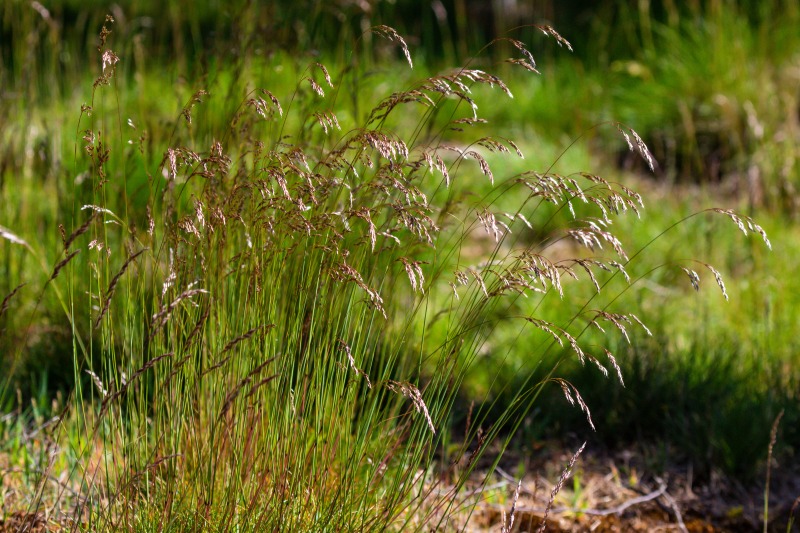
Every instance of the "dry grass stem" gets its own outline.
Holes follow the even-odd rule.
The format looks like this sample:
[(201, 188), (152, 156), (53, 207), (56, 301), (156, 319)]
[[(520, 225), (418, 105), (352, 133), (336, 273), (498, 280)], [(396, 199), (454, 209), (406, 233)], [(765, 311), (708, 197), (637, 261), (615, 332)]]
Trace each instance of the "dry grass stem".
[(505, 519), (505, 515), (503, 518), (503, 525), (501, 529), (501, 533), (512, 533), (515, 519), (516, 508), (519, 497), (522, 482), (521, 478), (517, 485), (512, 502), (512, 505), (509, 514), (509, 521), (506, 526)]
[(557, 483), (551, 492), (550, 498), (545, 509), (545, 512), (540, 525), (536, 533), (542, 533), (546, 530), (547, 519), (556, 497), (562, 488), (564, 483), (569, 477), (578, 458), (586, 446), (586, 442), (584, 442), (574, 455), (571, 458), (568, 464), (562, 472)]
[(764, 533), (767, 533), (769, 522), (769, 500), (771, 473), (773, 458), (773, 450), (777, 440), (777, 435), (780, 422), (784, 414), (784, 410), (782, 409), (774, 420), (770, 434), (770, 439), (768, 447), (767, 468), (766, 478), (764, 492), (764, 499), (763, 522)]

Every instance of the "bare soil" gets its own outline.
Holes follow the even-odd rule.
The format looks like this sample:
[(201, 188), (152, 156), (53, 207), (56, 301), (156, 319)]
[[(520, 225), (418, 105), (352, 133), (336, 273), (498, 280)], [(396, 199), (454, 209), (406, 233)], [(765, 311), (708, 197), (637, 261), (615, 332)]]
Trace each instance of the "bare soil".
[[(548, 451), (538, 453), (535, 460), (527, 461), (521, 456), (503, 461), (504, 466), (487, 477), (486, 473), (477, 474), (463, 491), (462, 501), (465, 509), (475, 504), (471, 513), (466, 511), (447, 522), (444, 529), (474, 532), (490, 531), (537, 532), (547, 512), (546, 532), (658, 532), (677, 531), (702, 533), (763, 531), (764, 501), (764, 479), (748, 486), (715, 472), (699, 480), (690, 467), (675, 467), (657, 474), (647, 470), (644, 454), (628, 451), (609, 454), (585, 450), (577, 460), (570, 475), (564, 482), (548, 511), (548, 501), (572, 455), (551, 444)], [(800, 531), (800, 465), (773, 464), (771, 475), (768, 518), (768, 531)], [(510, 473), (523, 468), (527, 473), (520, 478)], [(512, 505), (514, 512), (513, 526), (511, 522)], [(792, 516), (795, 524), (788, 527)], [(519, 485), (518, 498), (514, 496)]]

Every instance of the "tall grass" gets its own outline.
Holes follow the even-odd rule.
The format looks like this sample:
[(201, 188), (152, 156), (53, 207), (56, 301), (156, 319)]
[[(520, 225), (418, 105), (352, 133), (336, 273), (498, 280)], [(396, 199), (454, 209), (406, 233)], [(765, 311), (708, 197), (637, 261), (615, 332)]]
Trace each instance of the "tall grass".
[[(97, 52), (100, 64), (90, 99), (81, 109), (72, 162), (75, 178), (57, 204), (70, 213), (58, 242), (31, 242), (21, 226), (1, 230), (7, 273), (30, 285), (10, 291), (2, 307), (25, 318), (12, 340), (7, 376), (0, 397), (11, 397), (13, 377), (44, 314), (58, 308), (68, 322), (75, 390), (58, 406), (43, 444), (23, 443), (40, 454), (24, 479), (37, 487), (13, 500), (32, 520), (41, 510), (86, 530), (222, 529), (351, 530), (437, 528), (458, 511), (458, 491), (494, 441), (503, 449), (549, 382), (593, 421), (579, 390), (551, 369), (515, 384), (506, 407), (496, 410), (487, 402), (470, 419), (463, 443), (449, 447), (448, 427), (463, 380), (504, 322), (517, 325), (519, 338), (534, 339), (530, 352), (534, 362), (563, 345), (575, 359), (623, 379), (615, 355), (584, 334), (593, 328), (629, 337), (632, 328), (648, 331), (636, 314), (613, 306), (643, 249), (629, 256), (609, 227), (616, 216), (641, 212), (644, 200), (633, 190), (590, 173), (562, 175), (546, 170), (507, 175), (486, 162), (490, 153), (522, 158), (518, 145), (503, 136), (469, 137), (480, 118), (472, 90), (479, 85), (512, 96), (502, 80), (481, 70), (465, 68), (427, 78), (374, 104), (365, 116), (344, 106), (345, 92), (358, 92), (365, 75), (357, 60), (339, 73), (315, 61), (304, 68), (290, 93), (277, 95), (268, 88), (249, 91), (220, 128), (201, 129), (202, 109), (216, 97), (201, 89), (188, 98), (165, 133), (140, 131), (118, 106), (127, 87), (114, 76), (121, 63), (106, 39), (114, 21), (108, 17)], [(551, 321), (546, 314), (583, 282), (605, 296), (579, 301), (566, 320)], [(404, 38), (381, 25), (369, 33), (393, 44), (412, 63)], [(521, 41), (503, 39), (517, 54), (510, 62), (534, 70), (533, 56)], [(652, 165), (649, 149), (633, 130), (616, 125), (631, 148)], [(767, 235), (749, 218), (722, 211), (743, 230)], [(571, 240), (584, 247), (564, 258), (557, 247)], [(517, 304), (524, 296), (535, 302), (533, 312), (521, 314)], [(570, 45), (550, 27), (538, 29), (564, 46)], [(475, 175), (490, 184), (485, 193), (475, 186)], [(688, 265), (683, 265), (692, 285), (700, 278)], [(28, 272), (31, 259), (42, 272)]]
[[(518, 95), (518, 106), (526, 114), (543, 118), (540, 124), (527, 125), (528, 129), (546, 136), (548, 132), (558, 132), (570, 139), (586, 133), (597, 123), (617, 120), (635, 125), (659, 162), (656, 179), (667, 184), (707, 186), (709, 193), (753, 212), (765, 208), (771, 214), (797, 217), (797, 185), (800, 174), (797, 164), (798, 114), (798, 27), (800, 14), (795, 3), (777, 0), (755, 4), (729, 0), (718, 2), (636, 2), (618, 1), (578, 7), (582, 2), (562, 2), (557, 8), (555, 22), (576, 43), (577, 57), (561, 55), (542, 66), (543, 77), (531, 82), (530, 89)], [(587, 141), (609, 156), (615, 166), (640, 173), (646, 168), (611, 131), (601, 129), (588, 132)], [(512, 121), (520, 114), (507, 107), (499, 115)]]

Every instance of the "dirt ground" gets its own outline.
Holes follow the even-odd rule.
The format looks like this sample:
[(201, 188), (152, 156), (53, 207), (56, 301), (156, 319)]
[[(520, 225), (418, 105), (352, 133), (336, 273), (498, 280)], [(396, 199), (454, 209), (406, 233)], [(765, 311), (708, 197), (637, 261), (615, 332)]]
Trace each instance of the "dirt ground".
[[(451, 519), (441, 529), (474, 532), (493, 531), (534, 532), (540, 527), (553, 492), (560, 479), (564, 482), (547, 512), (546, 532), (662, 532), (673, 531), (698, 533), (763, 531), (765, 478), (748, 486), (714, 472), (700, 480), (689, 467), (671, 469), (658, 475), (648, 472), (643, 456), (629, 451), (609, 455), (585, 450), (576, 460), (568, 478), (561, 479), (572, 455), (561, 452), (546, 452), (523, 469), (527, 472), (520, 479), (511, 473), (513, 461), (503, 460), (504, 465), (488, 477), (478, 474), (464, 491), (463, 504), (475, 503), (473, 513)], [(769, 531), (800, 531), (800, 465), (772, 464), (768, 517)], [(524, 464), (518, 456), (516, 465)], [(513, 505), (513, 525), (510, 519)], [(792, 516), (795, 523), (789, 527)]]

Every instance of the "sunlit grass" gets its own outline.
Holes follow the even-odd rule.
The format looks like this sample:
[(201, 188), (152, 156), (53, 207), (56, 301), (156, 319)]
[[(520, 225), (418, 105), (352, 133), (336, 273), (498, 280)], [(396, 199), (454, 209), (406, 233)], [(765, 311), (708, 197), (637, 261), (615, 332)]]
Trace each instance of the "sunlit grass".
[[(636, 180), (606, 167), (605, 181), (578, 172), (606, 165), (589, 150), (597, 131), (618, 132), (612, 123), (594, 127), (584, 138), (562, 134), (554, 100), (542, 116), (523, 101), (543, 95), (547, 84), (512, 74), (507, 85), (516, 98), (508, 101), (491, 78), (447, 78), (400, 64), (331, 63), (331, 84), (318, 58), (299, 62), (280, 54), (209, 66), (207, 77), (189, 80), (159, 66), (146, 68), (123, 55), (109, 86), (90, 90), (100, 66), (72, 78), (84, 89), (41, 103), (10, 121), (3, 134), (11, 159), (2, 180), (2, 225), (27, 246), (0, 238), (0, 296), (28, 283), (7, 300), (0, 336), (6, 380), (0, 389), (7, 446), (0, 455), (15, 479), (4, 483), (13, 509), (69, 509), (60, 515), (91, 529), (150, 529), (160, 522), (180, 530), (235, 523), (245, 531), (276, 523), (287, 529), (413, 527), (444, 523), (453, 503), (433, 488), (442, 473), (458, 487), (472, 474), (480, 454), (520, 430), (538, 435), (563, 429), (570, 414), (588, 422), (628, 443), (626, 428), (680, 441), (718, 415), (709, 431), (688, 444), (688, 457), (706, 457), (730, 471), (752, 473), (774, 412), (796, 397), (797, 377), (792, 373), (794, 308), (776, 297), (789, 267), (719, 213), (700, 214), (656, 239), (662, 230), (708, 205), (653, 187), (638, 218), (636, 195), (620, 186)], [(384, 97), (417, 87), (420, 92), (383, 119), (365, 123)], [(454, 444), (450, 431), (473, 400), (477, 404), (464, 444)], [(725, 303), (712, 274), (695, 257), (720, 267), (733, 302)], [(777, 246), (785, 246), (793, 230), (770, 221), (764, 225)], [(605, 247), (585, 251), (565, 231), (586, 231)], [(457, 81), (471, 86), (483, 123), (469, 124), (472, 112)], [(636, 260), (628, 265), (602, 233), (607, 226)], [(731, 443), (742, 415), (752, 421), (747, 437)], [(654, 412), (630, 409), (645, 398), (665, 423), (649, 425)], [(681, 267), (702, 272), (699, 297)], [(559, 384), (579, 406), (563, 415)], [(47, 381), (70, 394), (52, 406)], [(478, 140), (494, 133), (510, 153), (492, 154), (498, 145)], [(574, 259), (587, 260), (601, 292)], [(630, 314), (635, 313), (655, 335), (651, 342)], [(428, 76), (450, 85), (444, 99)], [(635, 282), (628, 285), (618, 269), (623, 263)], [(605, 311), (605, 333), (591, 325)], [(549, 379), (554, 395), (539, 398)], [(618, 368), (628, 388), (615, 383)], [(514, 140), (526, 158), (515, 156)]]

